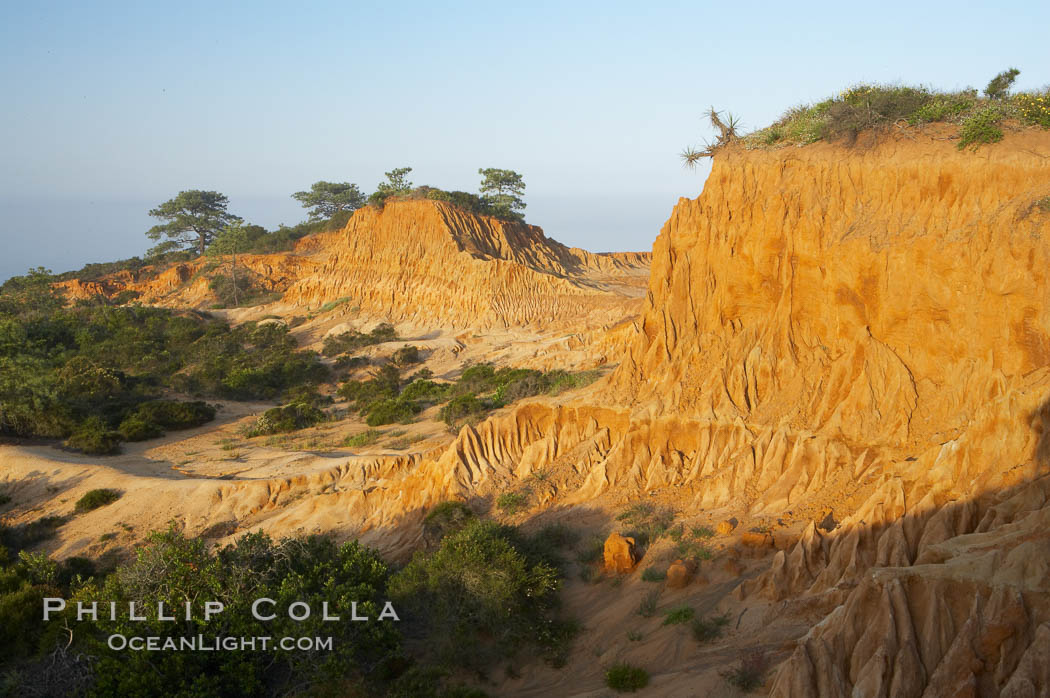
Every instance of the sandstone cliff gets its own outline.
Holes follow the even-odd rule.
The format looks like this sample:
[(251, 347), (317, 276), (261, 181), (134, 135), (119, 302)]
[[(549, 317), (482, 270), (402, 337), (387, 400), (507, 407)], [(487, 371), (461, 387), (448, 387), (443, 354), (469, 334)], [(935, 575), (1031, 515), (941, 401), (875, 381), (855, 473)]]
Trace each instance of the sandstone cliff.
[(292, 285), (282, 299), (291, 304), (314, 306), (345, 297), (365, 312), (382, 313), (395, 320), (411, 320), (465, 327), (492, 327), (555, 323), (567, 327), (591, 323), (613, 323), (625, 316), (624, 303), (630, 304), (630, 296), (608, 285), (610, 275), (645, 280), (647, 255), (598, 255), (564, 246), (545, 237), (538, 227), (469, 214), (453, 206), (433, 201), (409, 201), (390, 204), (380, 211), (370, 207), (356, 212), (344, 230), (312, 238), (300, 245), (300, 251), (320, 250), (318, 268)]
[[(1050, 578), (1046, 575), (1048, 454), (1045, 442), (1050, 394), (1050, 213), (1037, 204), (1050, 194), (1050, 138), (1044, 131), (1026, 131), (973, 154), (921, 135), (867, 141), (851, 151), (833, 144), (769, 151), (724, 150), (717, 157), (702, 197), (680, 203), (655, 244), (649, 300), (640, 336), (607, 391), (626, 400), (637, 416), (667, 415), (713, 435), (735, 427), (742, 435), (739, 448), (726, 450), (706, 482), (724, 498), (747, 491), (750, 506), (778, 513), (796, 509), (813, 490), (850, 514), (833, 533), (810, 527), (795, 548), (776, 554), (771, 571), (737, 591), (781, 601), (772, 615), (797, 606), (829, 611), (778, 671), (775, 695), (1045, 695), (1050, 689), (1044, 664), (1050, 619)], [(782, 433), (780, 449), (762, 448), (762, 432)]]

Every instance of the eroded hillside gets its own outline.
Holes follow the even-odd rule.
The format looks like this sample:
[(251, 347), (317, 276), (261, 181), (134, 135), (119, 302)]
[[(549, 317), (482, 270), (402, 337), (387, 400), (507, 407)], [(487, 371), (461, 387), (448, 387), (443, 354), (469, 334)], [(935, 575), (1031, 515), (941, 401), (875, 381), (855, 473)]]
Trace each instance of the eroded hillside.
[[(239, 263), (255, 274), (266, 289), (281, 294), (279, 300), (259, 309), (284, 314), (317, 309), (334, 302), (345, 303), (364, 315), (429, 327), (484, 328), (555, 325), (577, 331), (617, 322), (638, 308), (648, 272), (649, 253), (618, 253), (596, 254), (563, 245), (546, 237), (539, 227), (469, 213), (441, 201), (393, 201), (382, 209), (370, 207), (357, 211), (343, 230), (304, 237), (290, 253), (239, 256)], [(176, 307), (208, 307), (215, 301), (208, 284), (219, 261), (204, 258), (161, 270), (147, 267), (137, 274), (122, 273), (94, 282), (68, 281), (60, 285), (71, 297), (87, 297), (99, 293), (110, 296), (126, 290), (138, 292), (140, 302)]]
[[(630, 573), (609, 583), (573, 582), (566, 593), (587, 626), (566, 670), (531, 666), (499, 684), (499, 694), (570, 695), (599, 691), (601, 666), (623, 658), (646, 664), (654, 676), (653, 695), (696, 695), (722, 685), (717, 674), (743, 652), (760, 647), (774, 665), (764, 688), (776, 695), (1045, 695), (1050, 689), (1045, 659), (1050, 650), (1050, 502), (1046, 430), (1050, 425), (1050, 237), (1050, 139), (1044, 130), (1010, 132), (1002, 143), (964, 153), (932, 131), (862, 137), (851, 149), (828, 143), (772, 150), (721, 149), (701, 197), (680, 202), (655, 243), (647, 298), (631, 297), (644, 257), (591, 255), (549, 242), (537, 229), (470, 218), (445, 205), (409, 202), (356, 213), (347, 229), (308, 240), (292, 255), (268, 262), (284, 296), (269, 313), (350, 298), (363, 312), (417, 324), (427, 320), (478, 329), (531, 325), (609, 327), (641, 311), (639, 323), (584, 340), (618, 369), (581, 392), (533, 400), (406, 453), (265, 454), (233, 478), (181, 477), (142, 466), (161, 453), (138, 452), (108, 466), (43, 458), (40, 448), (7, 454), (13, 473), (43, 492), (42, 476), (75, 492), (120, 482), (130, 495), (94, 514), (108, 525), (157, 516), (156, 500), (165, 497), (164, 515), (182, 519), (190, 530), (319, 530), (360, 537), (401, 558), (422, 542), (422, 516), (440, 501), (460, 499), (512, 522), (563, 520), (603, 535), (619, 528), (625, 508), (640, 501), (673, 511), (678, 524), (717, 528), (708, 558), (661, 598), (734, 618), (724, 641), (698, 650), (667, 624), (639, 620), (635, 612), (649, 568), (667, 569), (682, 550), (654, 539)], [(124, 283), (170, 305), (195, 299), (191, 274), (169, 289), (156, 279)], [(508, 491), (527, 498), (525, 510), (498, 512), (491, 503)], [(73, 529), (61, 533), (59, 552), (73, 555), (81, 542)], [(624, 629), (648, 622), (644, 642), (624, 637)]]

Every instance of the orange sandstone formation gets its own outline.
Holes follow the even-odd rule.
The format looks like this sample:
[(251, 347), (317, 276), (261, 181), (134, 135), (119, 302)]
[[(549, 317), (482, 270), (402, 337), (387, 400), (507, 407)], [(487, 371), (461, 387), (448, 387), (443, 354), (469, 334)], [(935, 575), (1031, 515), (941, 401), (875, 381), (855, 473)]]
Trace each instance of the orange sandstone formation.
[(603, 549), (603, 556), (605, 569), (612, 572), (623, 573), (631, 571), (637, 562), (637, 558), (635, 550), (635, 540), (630, 537), (624, 537), (617, 533), (612, 533), (605, 541)]
[[(388, 203), (381, 211), (370, 207), (356, 211), (344, 229), (303, 238), (291, 253), (238, 256), (238, 263), (250, 271), (268, 290), (282, 293), (280, 304), (288, 313), (296, 308), (315, 309), (338, 299), (364, 316), (394, 321), (410, 321), (425, 327), (478, 328), (520, 326), (582, 330), (613, 325), (639, 310), (648, 268), (649, 253), (618, 253), (596, 254), (562, 245), (544, 236), (539, 227), (470, 214), (454, 206), (437, 201), (418, 200)], [(73, 298), (131, 290), (139, 292), (141, 302), (178, 307), (211, 305), (214, 299), (208, 287), (216, 259), (200, 259), (161, 270), (148, 267), (136, 273), (122, 272), (95, 282), (65, 281), (59, 286)]]

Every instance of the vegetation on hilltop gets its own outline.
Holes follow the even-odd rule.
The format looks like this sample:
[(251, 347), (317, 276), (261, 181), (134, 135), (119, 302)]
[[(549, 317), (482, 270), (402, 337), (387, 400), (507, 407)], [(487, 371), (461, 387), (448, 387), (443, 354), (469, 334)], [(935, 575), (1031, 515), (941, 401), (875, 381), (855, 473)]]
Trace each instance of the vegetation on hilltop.
[(479, 189), (479, 194), (461, 191), (448, 191), (425, 185), (413, 188), (407, 177), (412, 168), (406, 167), (387, 172), (387, 181), (377, 184), (377, 190), (367, 199), (370, 205), (381, 208), (390, 200), (415, 200), (424, 199), (444, 201), (471, 213), (489, 216), (508, 221), (524, 221), (523, 210), (526, 206), (523, 199), (525, 187), (522, 175), (514, 171), (493, 168), (479, 169), (478, 173), (483, 176)]
[(300, 202), (303, 207), (309, 209), (309, 220), (312, 222), (330, 219), (338, 213), (351, 213), (366, 204), (366, 198), (356, 185), (348, 182), (337, 183), (318, 181), (313, 184), (310, 191), (302, 191), (292, 194), (292, 198)]
[(525, 183), (521, 175), (513, 171), (491, 168), (478, 170), (483, 177), (478, 194), (460, 191), (448, 191), (425, 185), (414, 187), (407, 177), (413, 168), (404, 166), (388, 172), (373, 194), (366, 196), (354, 183), (318, 181), (312, 184), (310, 190), (291, 194), (309, 212), (308, 220), (293, 226), (280, 225), (274, 231), (248, 222), (228, 211), (228, 198), (218, 191), (186, 190), (151, 210), (148, 214), (163, 221), (145, 233), (148, 237), (159, 242), (142, 257), (137, 256), (118, 261), (88, 264), (80, 269), (55, 275), (55, 281), (97, 281), (107, 276), (126, 271), (136, 273), (150, 268), (157, 270), (209, 254), (231, 258), (227, 273), (213, 276), (210, 286), (219, 301), (219, 307), (234, 307), (268, 301), (270, 297), (249, 273), (238, 274), (236, 254), (265, 254), (290, 251), (298, 240), (309, 235), (343, 229), (356, 209), (369, 205), (380, 208), (389, 200), (440, 200), (476, 214), (517, 221), (523, 221)]
[(739, 134), (739, 120), (731, 114), (725, 116), (711, 108), (708, 117), (720, 135), (702, 148), (688, 148), (680, 155), (687, 166), (694, 166), (702, 157), (711, 157), (720, 147), (738, 141), (748, 148), (777, 147), (787, 145), (801, 146), (823, 140), (836, 140), (852, 143), (863, 130), (886, 128), (896, 124), (915, 126), (938, 122), (954, 124), (959, 127), (958, 149), (975, 147), (1002, 140), (1002, 122), (1013, 120), (1022, 124), (1050, 128), (1050, 90), (1010, 94), (1009, 89), (1019, 73), (1015, 68), (1001, 73), (991, 80), (981, 96), (975, 88), (951, 93), (920, 86), (860, 84), (815, 104), (799, 106), (791, 109), (771, 125), (746, 135)]

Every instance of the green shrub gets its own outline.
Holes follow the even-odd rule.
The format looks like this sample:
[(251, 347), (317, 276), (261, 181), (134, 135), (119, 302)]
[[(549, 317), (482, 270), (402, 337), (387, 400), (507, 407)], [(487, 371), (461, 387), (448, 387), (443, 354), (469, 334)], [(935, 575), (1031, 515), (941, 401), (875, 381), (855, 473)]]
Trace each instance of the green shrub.
[(118, 500), (122, 496), (119, 491), (111, 489), (95, 489), (87, 492), (77, 501), (74, 508), (77, 513), (85, 513), (109, 504)]
[(691, 529), (691, 532), (694, 538), (703, 539), (711, 538), (716, 535), (715, 531), (711, 528), (707, 526), (696, 526)]
[(343, 440), (343, 445), (349, 447), (362, 447), (372, 445), (378, 442), (384, 432), (377, 429), (369, 429), (357, 434), (348, 436)]
[(403, 423), (409, 423), (422, 408), (414, 401), (399, 398), (382, 400), (371, 404), (366, 414), (366, 423), (372, 427), (398, 422)]
[(691, 626), (693, 635), (698, 642), (705, 643), (710, 642), (721, 637), (729, 621), (729, 615), (721, 615), (708, 618), (698, 618), (694, 619)]
[(674, 512), (666, 508), (660, 508), (648, 503), (640, 503), (629, 508), (617, 516), (617, 520), (629, 528), (624, 535), (634, 538), (636, 543), (640, 547), (645, 547), (665, 534), (670, 528), (674, 519)]
[(453, 398), (440, 409), (439, 416), (451, 430), (464, 420), (469, 422), (475, 420), (488, 411), (489, 407), (486, 403), (479, 399), (472, 393), (468, 393)]
[(694, 618), (695, 611), (692, 607), (683, 605), (670, 609), (665, 612), (662, 625), (674, 625), (686, 623)]
[[(156, 620), (130, 621), (126, 616), (80, 625), (73, 650), (96, 657), (92, 695), (208, 695), (243, 696), (296, 693), (325, 694), (325, 687), (340, 694), (381, 695), (383, 682), (404, 662), (397, 622), (377, 620), (387, 595), (388, 570), (376, 553), (354, 542), (338, 545), (326, 538), (312, 537), (273, 541), (264, 534), (246, 534), (233, 544), (214, 551), (206, 540), (187, 538), (173, 528), (165, 532), (151, 534), (134, 558), (100, 584), (91, 584), (75, 593), (77, 601), (114, 601), (125, 608), (131, 599), (150, 609), (162, 601), (171, 608), (186, 599), (205, 599), (223, 602), (226, 611), (205, 622), (201, 616), (178, 624)], [(157, 636), (162, 641), (183, 636), (228, 637), (288, 636), (333, 638), (331, 651), (285, 652), (274, 645), (245, 652), (141, 652), (107, 649), (106, 637), (115, 634)], [(251, 605), (258, 598), (274, 599), (275, 619), (263, 622), (252, 618)], [(295, 600), (307, 603), (314, 612), (304, 621), (291, 620), (283, 611)], [(324, 622), (319, 611), (322, 601), (328, 603), (332, 613), (342, 614), (343, 623)], [(350, 602), (355, 600), (357, 613), (372, 618), (369, 623), (349, 623)]]
[(215, 408), (202, 401), (184, 401), (156, 400), (139, 405), (133, 414), (166, 429), (178, 430), (198, 427), (214, 419), (216, 412)]
[(322, 354), (326, 356), (334, 356), (348, 352), (352, 352), (367, 346), (396, 340), (398, 336), (394, 327), (387, 323), (381, 323), (368, 333), (363, 333), (353, 330), (337, 335), (325, 337), (323, 343)]
[(137, 415), (131, 415), (124, 418), (120, 424), (118, 430), (124, 440), (131, 442), (142, 441), (159, 437), (164, 435), (164, 431), (160, 426)]
[(287, 406), (268, 409), (247, 432), (248, 437), (292, 432), (313, 426), (324, 421), (327, 417), (323, 411), (312, 405), (304, 403), (296, 403)]
[(646, 582), (659, 582), (666, 579), (666, 572), (658, 570), (654, 567), (648, 567), (642, 572), (641, 579)]
[(420, 356), (418, 347), (411, 345), (405, 345), (393, 353), (391, 360), (397, 366), (402, 368), (420, 362)]
[(649, 675), (647, 671), (624, 662), (616, 663), (605, 672), (605, 684), (611, 689), (618, 692), (636, 692), (649, 684)]
[(496, 501), (497, 507), (507, 514), (515, 514), (527, 508), (528, 498), (527, 494), (519, 492), (507, 492), (500, 495)]
[(1004, 134), (998, 125), (1002, 118), (1002, 111), (997, 107), (993, 106), (982, 109), (966, 119), (962, 124), (960, 132), (960, 140), (957, 147), (961, 150), (971, 145), (976, 148), (981, 144), (993, 143), (1001, 140)]
[(560, 579), (556, 568), (532, 554), (513, 528), (475, 520), (443, 538), (439, 548), (431, 554), (417, 552), (410, 563), (391, 580), (390, 594), (406, 610), (405, 623), (424, 629), (428, 638), (426, 649), (429, 658), (447, 665), (482, 670), (496, 661), (511, 656), (523, 646), (533, 647), (551, 663), (562, 663), (577, 627), (555, 617)]
[(118, 453), (120, 449), (120, 444), (123, 438), (120, 432), (112, 429), (98, 416), (85, 419), (64, 442), (66, 446), (80, 451), (87, 454), (98, 455), (109, 455)]
[(140, 441), (163, 436), (165, 429), (184, 429), (196, 427), (214, 419), (215, 408), (201, 401), (185, 402), (159, 400), (141, 404), (121, 421), (118, 430), (126, 441)]
[(675, 545), (676, 554), (683, 559), (704, 560), (709, 560), (713, 558), (714, 554), (708, 547), (696, 541), (683, 541)]
[(337, 357), (334, 363), (335, 368), (349, 370), (355, 369), (366, 366), (370, 363), (368, 358), (364, 356), (352, 356), (348, 354), (344, 354), (338, 357)]
[(947, 95), (937, 97), (918, 108), (907, 118), (908, 122), (913, 125), (944, 121), (949, 121), (974, 108), (975, 102), (967, 93), (957, 95)]
[(437, 383), (426, 379), (416, 379), (407, 385), (401, 393), (402, 399), (417, 401), (432, 404), (438, 403), (446, 399), (448, 391), (447, 385)]

